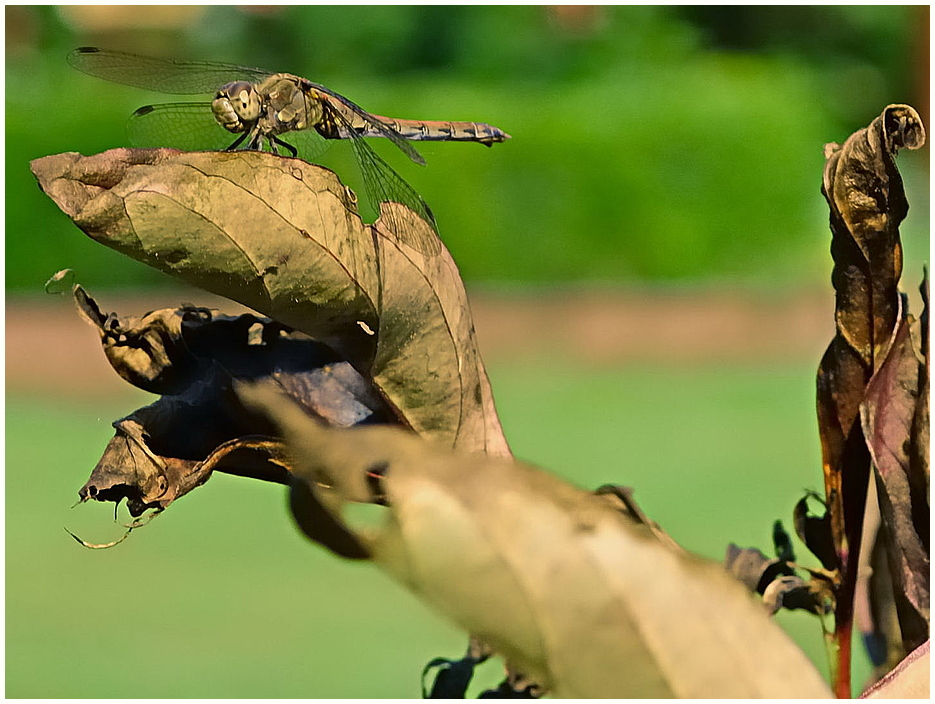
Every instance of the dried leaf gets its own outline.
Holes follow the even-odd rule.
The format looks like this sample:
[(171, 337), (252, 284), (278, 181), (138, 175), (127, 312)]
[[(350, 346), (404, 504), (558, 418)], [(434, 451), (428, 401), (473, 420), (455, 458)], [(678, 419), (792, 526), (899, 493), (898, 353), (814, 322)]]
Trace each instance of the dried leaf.
[[(31, 167), (43, 190), (92, 238), (138, 260), (205, 289), (240, 302), (330, 346), (376, 387), (404, 424), (449, 446), (497, 455), (509, 454), (477, 347), (470, 312), (457, 268), (447, 251), (429, 258), (385, 236), (381, 229), (363, 225), (355, 210), (356, 198), (331, 172), (299, 160), (256, 152), (183, 153), (168, 149), (144, 150), (115, 149), (89, 158), (71, 153), (36, 159)], [(409, 227), (427, 227), (423, 221), (410, 212)], [(408, 211), (390, 203), (399, 222)]]
[(929, 511), (926, 477), (914, 474), (909, 454), (913, 423), (919, 398), (919, 365), (910, 339), (908, 321), (904, 320), (899, 327), (886, 359), (869, 383), (860, 409), (863, 429), (873, 459), (882, 521), (887, 528), (884, 534), (899, 598), (905, 598), (918, 613), (912, 624), (902, 613), (900, 619), (907, 650), (912, 650), (927, 638), (929, 617), (929, 557), (928, 553)]
[(818, 409), (826, 491), (835, 545), (842, 567), (847, 561), (847, 543), (856, 551), (870, 466), (857, 420), (865, 386), (882, 363), (903, 312), (897, 286), (902, 267), (902, 253), (898, 227), (909, 208), (894, 158), (900, 148), (918, 149), (924, 142), (924, 129), (917, 113), (907, 105), (890, 105), (866, 128), (854, 133), (842, 147), (828, 144), (822, 191), (830, 207), (834, 266), (832, 280), (836, 293), (836, 334), (821, 362), (818, 375)]
[(354, 530), (379, 566), (505, 657), (507, 662), (558, 697), (827, 697), (830, 693), (814, 666), (720, 566), (672, 549), (604, 500), (536, 469), (504, 459), (462, 454), (389, 427), (325, 429), (268, 387), (243, 389), (244, 401), (269, 410), (296, 459), (295, 476), (341, 521), (348, 502), (370, 502), (373, 496), (370, 468), (380, 468), (387, 503), (381, 524)]
[(500, 684), (497, 688), (484, 691), (477, 698), (512, 698), (533, 699), (541, 697), (543, 693), (541, 689), (537, 684), (530, 682), (522, 676), (507, 676)]
[(784, 562), (778, 559), (771, 559), (756, 548), (742, 548), (732, 543), (728, 545), (725, 561), (725, 567), (729, 573), (746, 586), (750, 591), (762, 594), (769, 584), (782, 575), (794, 575), (793, 569)]
[(793, 565), (781, 559), (771, 559), (756, 548), (742, 548), (732, 543), (728, 545), (725, 561), (725, 567), (732, 576), (745, 585), (747, 589), (761, 595), (770, 615), (775, 614), (780, 608), (795, 609), (803, 609), (818, 614), (825, 612), (826, 592), (824, 581), (814, 578), (806, 582), (795, 574)]
[(928, 276), (926, 270), (920, 287), (923, 303), (923, 308), (918, 325), (910, 328), (913, 341), (917, 341), (922, 362), (919, 369), (919, 385), (918, 400), (912, 426), (910, 442), (910, 474), (918, 483), (924, 477), (924, 497), (930, 496), (929, 482), (930, 415), (929, 406), (930, 402), (929, 307)]
[(781, 520), (775, 520), (773, 528), (773, 540), (775, 553), (780, 560), (787, 562), (795, 562), (795, 556), (791, 540), (791, 538), (784, 528)]
[(835, 310), (836, 334), (820, 362), (817, 380), (818, 421), (822, 449), (825, 493), (839, 584), (836, 588), (835, 641), (838, 648), (834, 688), (839, 697), (850, 696), (849, 659), (854, 600), (871, 458), (859, 416), (867, 385), (885, 362), (900, 324), (906, 319), (905, 298), (897, 290), (903, 264), (899, 225), (909, 211), (901, 178), (894, 162), (900, 148), (917, 149), (925, 143), (924, 127), (916, 111), (908, 105), (890, 105), (866, 128), (855, 133), (842, 145), (827, 145), (822, 191), (829, 205), (834, 267), (831, 280), (836, 291)]
[(770, 582), (763, 591), (763, 600), (770, 615), (775, 614), (781, 607), (791, 610), (800, 609), (819, 614), (824, 612), (822, 607), (821, 594), (816, 592), (809, 584), (796, 575), (783, 575)]
[(793, 523), (797, 536), (820, 561), (823, 567), (828, 570), (834, 570), (837, 564), (832, 532), (830, 512), (826, 508), (822, 516), (814, 516), (809, 513), (808, 498), (815, 498), (821, 502), (821, 497), (810, 490), (796, 505), (793, 511)]
[[(422, 684), (423, 698), (437, 698), (458, 699), (465, 698), (466, 692), (474, 673), (476, 667), (487, 660), (492, 653), (487, 646), (472, 636), (465, 656), (459, 660), (451, 660), (444, 658), (436, 658), (426, 664), (422, 674)], [(425, 684), (426, 676), (432, 668), (439, 668), (431, 689), (426, 688)]]
[[(893, 582), (895, 577), (890, 565), (887, 544), (891, 542), (886, 538), (887, 528), (880, 523), (879, 509), (877, 509), (874, 533), (866, 568), (861, 570), (855, 597), (855, 618), (863, 639), (864, 646), (874, 668), (870, 681), (875, 682), (894, 669), (907, 653), (899, 623), (899, 615), (896, 601), (897, 597)], [(876, 497), (875, 484), (870, 489)], [(906, 608), (912, 608), (901, 598)], [(862, 564), (864, 559), (862, 550)]]
[(148, 509), (164, 510), (170, 503), (205, 482), (214, 470), (285, 484), (289, 484), (289, 464), (280, 441), (270, 436), (274, 429), (261, 417), (244, 410), (230, 387), (235, 379), (270, 379), (305, 408), (306, 412), (332, 425), (348, 426), (362, 422), (394, 422), (394, 415), (371, 386), (348, 363), (337, 360), (333, 351), (303, 334), (285, 329), (278, 323), (252, 315), (226, 316), (210, 309), (189, 307), (153, 311), (139, 318), (104, 314), (91, 296), (78, 285), (73, 289), (78, 310), (98, 330), (108, 361), (125, 380), (163, 397), (115, 423), (116, 433), (80, 494), (81, 500), (115, 501), (127, 499), (130, 512), (136, 517)]
[(931, 699), (930, 682), (930, 640), (926, 641), (912, 652), (892, 671), (867, 691), (862, 694), (860, 698), (909, 699)]

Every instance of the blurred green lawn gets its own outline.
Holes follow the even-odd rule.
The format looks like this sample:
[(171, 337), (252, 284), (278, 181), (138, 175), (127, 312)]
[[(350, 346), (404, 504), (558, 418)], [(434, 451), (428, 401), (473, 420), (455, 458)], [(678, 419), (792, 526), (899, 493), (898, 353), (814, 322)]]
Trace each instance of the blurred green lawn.
[[(419, 697), (419, 670), (433, 656), (459, 657), (466, 641), (457, 631), (371, 567), (343, 562), (309, 543), (291, 526), (281, 487), (219, 474), (117, 548), (94, 552), (79, 547), (62, 529), (64, 525), (94, 543), (119, 536), (109, 507), (95, 504), (68, 509), (111, 434), (109, 422), (147, 401), (144, 393), (95, 403), (14, 396), (7, 398), (7, 525), (6, 696), (30, 698), (213, 697)], [(728, 541), (769, 551), (772, 521), (781, 517), (789, 527), (792, 507), (804, 488), (822, 486), (814, 417), (812, 369), (809, 365), (706, 367), (587, 367), (545, 361), (533, 364), (502, 362), (491, 366), (490, 373), (505, 430), (517, 456), (550, 469), (586, 488), (610, 482), (633, 486), (641, 506), (685, 547), (720, 561)], [(804, 613), (787, 613), (778, 618), (822, 669), (826, 670), (818, 620)], [(488, 663), (471, 692), (499, 681), (498, 665)], [(859, 685), (868, 671), (862, 657), (853, 680)]]

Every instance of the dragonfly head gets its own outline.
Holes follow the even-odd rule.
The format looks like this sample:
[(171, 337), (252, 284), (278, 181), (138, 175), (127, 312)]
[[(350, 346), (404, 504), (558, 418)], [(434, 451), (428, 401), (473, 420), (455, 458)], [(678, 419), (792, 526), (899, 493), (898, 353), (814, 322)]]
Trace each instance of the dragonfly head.
[(212, 104), (212, 110), (218, 122), (226, 129), (232, 132), (242, 132), (259, 118), (262, 106), (262, 101), (253, 84), (241, 81), (226, 84), (219, 90)]

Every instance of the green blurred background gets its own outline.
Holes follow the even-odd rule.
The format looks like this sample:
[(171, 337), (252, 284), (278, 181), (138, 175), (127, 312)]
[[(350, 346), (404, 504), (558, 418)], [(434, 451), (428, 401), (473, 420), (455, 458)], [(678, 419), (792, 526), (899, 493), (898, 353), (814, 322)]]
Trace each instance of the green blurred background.
[[(802, 296), (827, 307), (828, 330), (764, 354), (742, 355), (755, 334), (737, 334), (738, 354), (678, 359), (648, 339), (640, 355), (606, 353), (598, 360), (561, 353), (559, 327), (531, 353), (511, 351), (510, 338), (484, 350), (505, 430), (516, 454), (591, 488), (605, 481), (633, 485), (644, 508), (686, 547), (719, 560), (728, 541), (768, 549), (772, 520), (788, 517), (804, 487), (820, 488), (821, 472), (814, 417), (814, 369), (832, 329), (826, 206), (819, 192), (825, 142), (842, 141), (893, 102), (909, 102), (928, 118), (928, 7), (542, 7), (6, 7), (7, 573), (6, 695), (15, 697), (417, 697), (420, 665), (436, 655), (457, 656), (465, 645), (459, 633), (371, 569), (339, 562), (303, 541), (288, 521), (280, 488), (219, 475), (117, 549), (90, 554), (60, 530), (63, 524), (94, 542), (117, 537), (103, 506), (67, 510), (111, 433), (108, 423), (149, 400), (116, 382), (93, 393), (40, 379), (49, 330), (26, 324), (69, 304), (35, 300), (49, 274), (65, 266), (112, 307), (147, 296), (169, 307), (181, 300), (170, 279), (87, 240), (35, 185), (27, 162), (63, 150), (89, 154), (124, 145), (126, 117), (140, 105), (179, 99), (99, 81), (70, 69), (63, 56), (75, 46), (92, 45), (174, 58), (219, 60), (297, 73), (338, 91), (374, 113), (404, 118), (477, 120), (500, 126), (514, 138), (490, 149), (468, 144), (417, 144), (428, 165), (421, 169), (383, 143), (374, 146), (429, 202), (472, 295), (500, 306), (575, 303), (581, 290), (613, 298), (623, 291), (630, 306), (662, 299), (678, 310), (715, 289), (731, 300), (763, 302), (764, 326)], [(928, 255), (928, 148), (898, 157), (912, 207), (903, 229), (908, 289), (914, 289)], [(825, 669), (818, 622), (802, 614), (784, 614), (779, 619)], [(335, 144), (321, 160), (358, 191), (362, 188), (347, 145)], [(54, 344), (76, 351), (96, 345), (88, 331)], [(33, 377), (10, 361), (17, 355), (39, 361)], [(713, 330), (720, 324), (699, 308), (692, 319)], [(497, 666), (489, 664), (478, 685), (498, 682)], [(478, 316), (478, 335), (493, 340)], [(868, 673), (860, 660), (855, 685)]]

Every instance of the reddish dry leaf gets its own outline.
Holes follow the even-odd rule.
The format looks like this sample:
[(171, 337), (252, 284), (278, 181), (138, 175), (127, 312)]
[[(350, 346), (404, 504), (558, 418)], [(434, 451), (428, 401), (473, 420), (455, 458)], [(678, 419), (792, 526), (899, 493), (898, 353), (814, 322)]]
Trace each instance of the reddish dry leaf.
[[(509, 452), (493, 403), (489, 382), (478, 352), (469, 307), (457, 268), (447, 251), (427, 257), (359, 221), (353, 194), (331, 172), (298, 160), (257, 152), (183, 153), (173, 150), (115, 150), (87, 158), (71, 153), (37, 159), (31, 166), (43, 190), (92, 238), (123, 253), (202, 288), (240, 302), (330, 346), (368, 380), (394, 409), (398, 420), (422, 434), (462, 449), (506, 456)], [(388, 204), (413, 229), (427, 225), (412, 213)]]
[(929, 511), (926, 476), (915, 476), (909, 453), (914, 419), (919, 398), (919, 363), (909, 336), (909, 322), (904, 320), (900, 326), (885, 361), (869, 383), (860, 409), (863, 429), (873, 459), (882, 521), (886, 528), (883, 534), (897, 591), (897, 606), (904, 598), (916, 612), (914, 619), (901, 608), (900, 620), (906, 649), (911, 651), (927, 638), (929, 615), (929, 558), (928, 551)]

